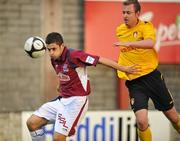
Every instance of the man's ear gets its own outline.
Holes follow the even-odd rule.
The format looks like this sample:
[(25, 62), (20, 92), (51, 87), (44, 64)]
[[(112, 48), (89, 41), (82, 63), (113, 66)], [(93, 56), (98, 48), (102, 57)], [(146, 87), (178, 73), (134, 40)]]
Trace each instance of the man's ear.
[(63, 43), (59, 46), (64, 47), (64, 43)]
[(137, 19), (140, 15), (140, 11), (136, 12), (136, 14)]

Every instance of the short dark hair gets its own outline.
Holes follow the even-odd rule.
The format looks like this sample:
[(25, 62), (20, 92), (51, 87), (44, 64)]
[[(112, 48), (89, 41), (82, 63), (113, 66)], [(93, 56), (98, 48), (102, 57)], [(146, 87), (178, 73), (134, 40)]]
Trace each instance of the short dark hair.
[(139, 2), (137, 1), (139, 0), (127, 0), (123, 2), (123, 5), (128, 5), (133, 4), (134, 6), (135, 11), (136, 13), (141, 11), (141, 7)]
[(63, 39), (62, 35), (60, 33), (54, 32), (52, 32), (48, 34), (45, 41), (46, 43), (47, 44), (56, 43), (60, 45), (64, 42)]

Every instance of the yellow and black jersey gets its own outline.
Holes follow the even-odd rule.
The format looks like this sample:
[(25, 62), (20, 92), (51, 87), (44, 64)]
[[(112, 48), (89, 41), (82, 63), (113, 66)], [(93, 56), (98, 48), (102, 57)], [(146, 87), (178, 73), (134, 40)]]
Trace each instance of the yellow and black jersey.
[[(131, 65), (136, 64), (140, 65), (142, 70), (141, 71), (139, 74), (129, 74), (127, 75), (126, 73), (119, 71), (118, 72), (118, 77), (128, 80), (132, 80), (139, 77), (147, 74), (151, 72), (157, 68), (158, 64), (158, 59), (156, 50), (154, 48), (150, 49), (146, 49), (133, 47), (125, 47), (121, 46), (120, 49), (120, 53), (118, 63), (122, 65), (128, 66)], [(131, 28), (126, 28), (128, 27), (124, 24), (119, 25), (116, 30), (116, 35), (118, 38), (120, 42), (130, 42), (139, 41), (147, 39), (152, 39), (155, 43), (156, 39), (155, 29), (152, 24), (152, 23), (139, 20), (138, 24), (135, 27)]]

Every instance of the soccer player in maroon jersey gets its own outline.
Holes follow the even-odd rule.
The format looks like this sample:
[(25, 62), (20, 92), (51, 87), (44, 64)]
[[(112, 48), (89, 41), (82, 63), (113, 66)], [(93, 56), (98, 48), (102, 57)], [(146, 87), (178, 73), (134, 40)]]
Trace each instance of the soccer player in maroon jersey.
[(46, 40), (47, 48), (49, 52), (51, 59), (51, 63), (55, 70), (60, 82), (59, 84), (60, 91), (59, 89), (60, 96), (54, 100), (46, 103), (42, 105), (39, 109), (35, 111), (32, 115), (27, 121), (27, 126), (30, 132), (33, 141), (44, 141), (44, 132), (42, 128), (45, 125), (50, 121), (55, 121), (54, 132), (54, 141), (65, 141), (67, 137), (75, 134), (75, 129), (78, 124), (82, 119), (87, 111), (88, 105), (88, 96), (90, 93), (90, 83), (87, 74), (86, 66), (95, 66), (99, 63), (115, 69), (120, 70), (126, 73), (138, 73), (140, 67), (136, 65), (130, 66), (125, 66), (119, 65), (115, 62), (109, 59), (94, 55), (88, 54), (80, 50), (69, 49), (64, 45), (63, 38), (60, 34), (56, 32), (52, 32), (47, 35)]

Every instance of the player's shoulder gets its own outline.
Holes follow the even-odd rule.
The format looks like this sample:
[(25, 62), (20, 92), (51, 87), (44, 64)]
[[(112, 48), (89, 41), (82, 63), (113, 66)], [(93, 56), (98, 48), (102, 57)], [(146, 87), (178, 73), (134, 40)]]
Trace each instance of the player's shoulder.
[(72, 58), (78, 58), (84, 54), (85, 52), (83, 50), (70, 48), (69, 51), (69, 56)]
[(71, 54), (75, 55), (83, 52), (83, 51), (79, 49), (70, 48), (68, 49), (70, 54), (73, 55)]
[(126, 26), (123, 22), (123, 24), (118, 25), (116, 29), (116, 33), (118, 31), (120, 31), (128, 28)]
[(153, 27), (153, 26), (152, 22), (148, 21), (141, 21), (140, 19), (139, 24), (141, 26), (149, 26)]
[(117, 29), (121, 29), (126, 28), (126, 25), (124, 23), (119, 25), (118, 24)]

